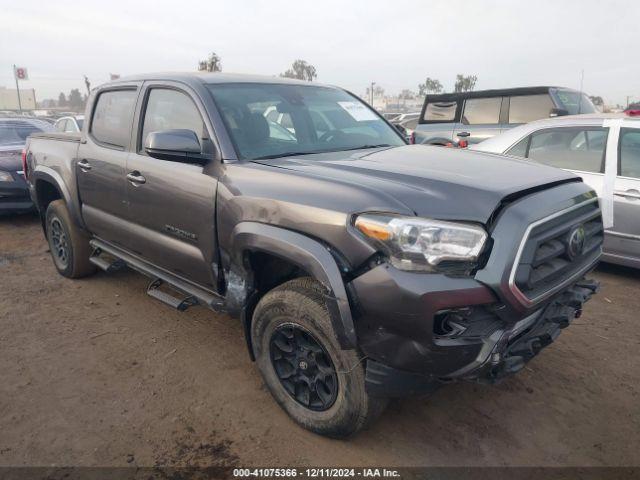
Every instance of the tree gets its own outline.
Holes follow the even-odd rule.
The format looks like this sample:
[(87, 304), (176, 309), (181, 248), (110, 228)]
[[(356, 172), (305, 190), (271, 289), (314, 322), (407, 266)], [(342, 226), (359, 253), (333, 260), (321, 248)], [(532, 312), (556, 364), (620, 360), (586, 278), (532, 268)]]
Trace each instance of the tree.
[(472, 75), (466, 76), (462, 74), (456, 74), (456, 80), (454, 88), (454, 92), (464, 92), (471, 91), (474, 89), (477, 79), (477, 75)]
[[(382, 86), (375, 85), (373, 89), (374, 98), (375, 97), (383, 97), (385, 92), (385, 90)], [(371, 89), (369, 86), (366, 91), (366, 94), (367, 98), (371, 98)]]
[(443, 87), (440, 81), (436, 79), (434, 79), (427, 77), (424, 83), (418, 85), (419, 93), (420, 97), (430, 93), (442, 93)]
[(293, 62), (292, 66), (279, 76), (282, 76), (280, 77), (299, 79), (301, 80), (312, 81), (317, 77), (317, 73), (316, 68), (312, 65), (308, 64), (305, 60), (298, 59)]
[(415, 97), (415, 93), (412, 91), (408, 89), (404, 89), (400, 92), (399, 97), (399, 98), (406, 99), (410, 99)]
[(604, 105), (604, 101), (603, 101), (602, 97), (598, 96), (589, 96), (590, 99), (595, 106), (600, 106), (600, 107)]
[(199, 61), (198, 68), (199, 71), (218, 72), (222, 71), (221, 64), (221, 58), (215, 52), (211, 52), (207, 59)]
[(63, 107), (67, 105), (67, 100), (65, 94), (62, 92), (60, 92), (58, 99), (58, 105), (59, 107)]
[(69, 94), (68, 99), (68, 103), (69, 107), (77, 111), (81, 110), (84, 106), (82, 95), (78, 89), (72, 89)]

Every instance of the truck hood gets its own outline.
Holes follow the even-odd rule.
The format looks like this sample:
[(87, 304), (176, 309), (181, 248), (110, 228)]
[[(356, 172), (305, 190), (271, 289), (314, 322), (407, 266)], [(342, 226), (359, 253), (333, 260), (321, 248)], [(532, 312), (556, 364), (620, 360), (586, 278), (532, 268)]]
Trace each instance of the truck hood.
[(357, 187), (384, 192), (393, 197), (419, 216), (439, 219), (464, 220), (485, 223), (505, 199), (511, 199), (563, 182), (580, 181), (579, 177), (559, 169), (489, 153), (422, 145), (408, 145), (401, 147), (353, 152), (335, 152), (256, 161), (262, 164), (300, 172), (309, 175), (333, 179), (338, 182), (347, 182)]

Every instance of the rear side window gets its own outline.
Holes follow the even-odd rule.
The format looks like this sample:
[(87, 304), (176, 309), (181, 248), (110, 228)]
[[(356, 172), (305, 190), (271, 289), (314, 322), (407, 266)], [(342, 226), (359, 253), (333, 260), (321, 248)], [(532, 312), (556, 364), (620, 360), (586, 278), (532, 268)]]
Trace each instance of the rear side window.
[(97, 141), (115, 147), (125, 148), (129, 143), (133, 115), (137, 94), (137, 90), (118, 90), (116, 91), (105, 91), (99, 95), (94, 111), (91, 126), (91, 134)]
[(525, 156), (540, 163), (560, 168), (586, 172), (603, 173), (604, 158), (608, 129), (597, 127), (564, 127), (560, 128), (542, 130), (534, 133), (514, 146), (508, 153), (512, 155)]
[(455, 121), (457, 102), (438, 102), (434, 103), (428, 103), (424, 115), (424, 120), (428, 122), (451, 122)]
[(625, 177), (636, 178), (640, 179), (640, 129), (622, 128), (620, 135), (620, 175)]
[(495, 98), (488, 98), (468, 99), (465, 103), (462, 119), (462, 123), (467, 125), (482, 124), (499, 124), (502, 97), (497, 97)]
[(151, 90), (148, 99), (143, 122), (143, 129), (141, 141), (141, 147), (143, 147), (147, 136), (150, 132), (174, 129), (185, 129), (193, 131), (197, 135), (199, 139), (203, 139), (204, 128), (204, 124), (202, 119), (196, 106), (189, 96), (182, 92), (176, 90), (155, 88)]
[(539, 95), (515, 96), (510, 98), (509, 119), (509, 124), (526, 123), (540, 119), (547, 118), (554, 107), (552, 100), (548, 94), (541, 94)]

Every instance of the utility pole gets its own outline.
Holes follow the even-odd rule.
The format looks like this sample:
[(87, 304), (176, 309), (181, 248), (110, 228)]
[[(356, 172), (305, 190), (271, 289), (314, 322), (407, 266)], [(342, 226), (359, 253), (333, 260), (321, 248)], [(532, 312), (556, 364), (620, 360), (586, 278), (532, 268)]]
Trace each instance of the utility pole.
[(14, 63), (13, 68), (13, 72), (16, 85), (17, 94), (19, 110), (21, 114), (22, 113), (21, 100), (20, 96), (18, 78), (16, 72), (16, 66)]
[(581, 70), (580, 90), (580, 95), (578, 99), (578, 114), (582, 113), (581, 112), (582, 98), (583, 89), (584, 73), (584, 69)]
[(370, 93), (371, 106), (373, 107), (374, 99), (374, 88), (375, 82), (371, 82)]

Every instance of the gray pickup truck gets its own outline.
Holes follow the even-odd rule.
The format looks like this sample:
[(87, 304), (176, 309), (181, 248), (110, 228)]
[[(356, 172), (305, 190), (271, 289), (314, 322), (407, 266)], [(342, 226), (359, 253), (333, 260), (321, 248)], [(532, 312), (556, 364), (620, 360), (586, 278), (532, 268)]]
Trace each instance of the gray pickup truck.
[(331, 437), (345, 437), (363, 428), (382, 411), (389, 398), (430, 391), (455, 379), (494, 382), (519, 370), (580, 314), (584, 303), (597, 289), (597, 283), (584, 278), (600, 259), (604, 231), (596, 193), (570, 172), (491, 154), (408, 144), (382, 117), (355, 96), (339, 88), (283, 79), (214, 74), (156, 74), (123, 79), (95, 88), (89, 99), (83, 131), (77, 134), (56, 133), (31, 135), (26, 147), (25, 168), (31, 195), (39, 210), (56, 269), (67, 278), (80, 278), (99, 268), (108, 272), (128, 266), (152, 278), (146, 293), (180, 311), (197, 304), (240, 318), (249, 350), (275, 400), (303, 427)]

